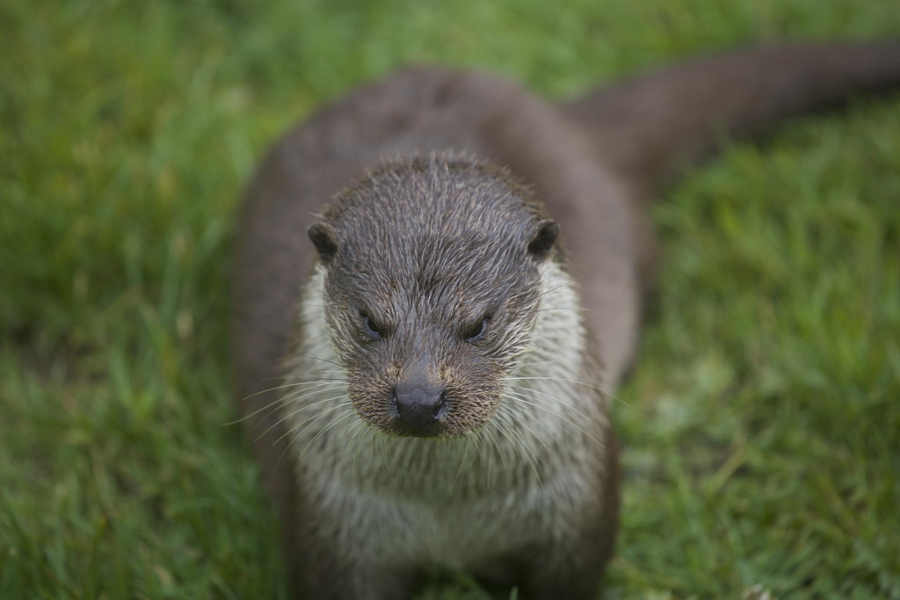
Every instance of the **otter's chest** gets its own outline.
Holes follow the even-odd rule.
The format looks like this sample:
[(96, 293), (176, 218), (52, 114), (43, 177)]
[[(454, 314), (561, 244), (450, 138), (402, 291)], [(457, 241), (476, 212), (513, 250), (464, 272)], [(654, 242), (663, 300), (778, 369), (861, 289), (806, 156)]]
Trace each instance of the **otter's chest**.
[(443, 501), (439, 498), (413, 499), (391, 494), (351, 492), (330, 482), (323, 487), (319, 514), (328, 524), (346, 555), (354, 555), (398, 565), (428, 565), (465, 570), (535, 544), (546, 543), (548, 539), (570, 535), (570, 518), (581, 510), (589, 498), (578, 493), (581, 483), (562, 476), (556, 481), (538, 488), (504, 491), (465, 501)]

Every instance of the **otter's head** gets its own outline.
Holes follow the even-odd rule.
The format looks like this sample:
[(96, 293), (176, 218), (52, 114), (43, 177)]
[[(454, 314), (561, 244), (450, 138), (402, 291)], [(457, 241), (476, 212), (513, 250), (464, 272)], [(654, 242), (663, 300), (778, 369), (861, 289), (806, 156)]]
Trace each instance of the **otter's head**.
[(557, 254), (558, 225), (544, 216), (542, 208), (503, 171), (466, 161), (431, 159), (389, 164), (362, 179), (336, 199), (309, 233), (325, 271), (324, 292), (327, 327), (341, 362), (348, 372), (349, 397), (358, 416), (373, 427), (393, 436), (459, 437), (488, 422), (499, 408), (505, 378), (509, 376), (530, 342), (540, 295), (540, 265)]

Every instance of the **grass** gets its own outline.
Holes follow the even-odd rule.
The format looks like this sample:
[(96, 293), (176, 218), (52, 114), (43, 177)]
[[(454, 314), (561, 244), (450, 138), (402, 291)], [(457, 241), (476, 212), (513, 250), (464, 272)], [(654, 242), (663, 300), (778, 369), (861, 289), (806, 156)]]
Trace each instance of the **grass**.
[[(546, 1), (296, 0), (0, 1), (0, 521), (0, 598), (286, 598), (276, 533), (247, 444), (240, 434), (230, 396), (227, 349), (229, 259), (236, 202), (258, 154), (285, 128), (337, 94), (406, 61), (490, 67), (555, 98), (678, 56), (771, 39), (865, 39), (900, 35), (896, 0), (637, 0), (627, 3), (574, 0), (563, 10)], [(609, 599), (739, 598), (754, 586), (779, 598), (900, 598), (900, 119), (900, 102), (860, 101), (843, 114), (796, 121), (760, 147), (734, 146), (715, 164), (696, 172), (661, 202), (654, 214), (664, 237), (665, 260), (659, 301), (647, 329), (640, 366), (615, 405), (627, 475), (621, 541), (602, 597)], [(431, 600), (481, 599), (479, 591), (464, 582), (426, 593)]]

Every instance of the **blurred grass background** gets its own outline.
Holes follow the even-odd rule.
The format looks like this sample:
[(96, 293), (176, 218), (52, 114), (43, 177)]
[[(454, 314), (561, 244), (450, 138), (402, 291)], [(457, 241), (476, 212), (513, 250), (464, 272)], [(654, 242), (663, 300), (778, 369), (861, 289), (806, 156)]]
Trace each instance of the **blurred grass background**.
[[(277, 134), (330, 98), (403, 62), (418, 61), (489, 67), (554, 98), (678, 57), (768, 40), (900, 38), (900, 13), (895, 0), (697, 0), (570, 1), (256, 0), (0, 0), (0, 598), (286, 598), (276, 534), (247, 445), (233, 422), (227, 355), (228, 274), (235, 205), (256, 158)], [(777, 598), (900, 598), (900, 101), (861, 100), (841, 114), (795, 121), (761, 146), (736, 146), (667, 195), (654, 212), (666, 244), (660, 299), (646, 332), (641, 365), (615, 404), (627, 476), (621, 540), (602, 597), (628, 599), (740, 598), (748, 589)], [(425, 594), (443, 600), (480, 599), (479, 591), (463, 582)]]

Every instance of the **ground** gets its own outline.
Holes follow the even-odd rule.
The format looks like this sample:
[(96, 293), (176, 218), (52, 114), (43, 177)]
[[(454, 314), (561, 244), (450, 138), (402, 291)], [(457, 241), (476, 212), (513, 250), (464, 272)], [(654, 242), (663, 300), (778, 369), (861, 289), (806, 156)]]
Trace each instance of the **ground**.
[[(634, 0), (630, 2), (460, 1), (236, 0), (55, 0), (0, 0), (0, 532), (0, 598), (286, 598), (276, 530), (230, 397), (227, 342), (228, 282), (236, 203), (257, 157), (275, 136), (325, 101), (404, 62), (483, 66), (507, 75), (550, 97), (565, 97), (590, 85), (683, 56), (771, 40), (900, 38), (897, 0)], [(662, 198), (654, 214), (665, 243), (660, 292), (646, 329), (639, 367), (614, 402), (626, 473), (622, 536), (601, 597), (608, 599), (809, 598), (900, 598), (900, 98), (857, 101), (843, 113), (797, 120), (757, 146), (731, 145), (721, 159), (696, 171)], [(461, 579), (456, 586), (431, 589), (425, 599), (477, 600), (479, 591)]]

